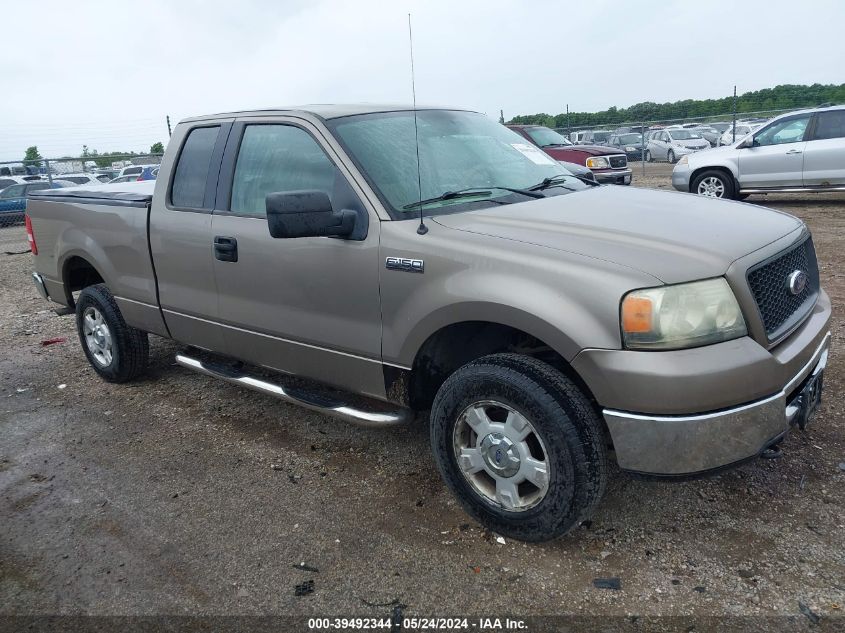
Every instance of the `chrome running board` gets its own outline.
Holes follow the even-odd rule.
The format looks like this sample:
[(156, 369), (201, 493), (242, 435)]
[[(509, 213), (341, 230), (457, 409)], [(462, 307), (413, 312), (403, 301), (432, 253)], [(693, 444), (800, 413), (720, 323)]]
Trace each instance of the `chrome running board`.
[(302, 407), (339, 418), (361, 426), (372, 427), (383, 427), (403, 424), (413, 420), (413, 413), (410, 409), (402, 408), (387, 409), (383, 411), (358, 409), (331, 396), (294, 387), (285, 386), (252, 376), (231, 366), (203, 361), (183, 354), (176, 354), (177, 364), (202, 374), (210, 376), (263, 393)]
[(845, 185), (827, 185), (829, 186), (809, 187), (804, 187), (790, 186), (779, 188), (741, 188), (739, 191), (740, 194), (757, 194), (780, 193), (814, 193), (837, 192), (841, 192), (845, 191)]

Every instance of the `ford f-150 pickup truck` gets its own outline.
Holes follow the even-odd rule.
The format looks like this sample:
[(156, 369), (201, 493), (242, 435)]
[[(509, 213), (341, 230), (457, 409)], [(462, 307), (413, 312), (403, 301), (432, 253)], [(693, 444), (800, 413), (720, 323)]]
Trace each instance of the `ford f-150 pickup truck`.
[(125, 382), (142, 374), (148, 359), (148, 333), (173, 339), (186, 346), (175, 360), (184, 367), (365, 425), (390, 425), (414, 420), (413, 411), (428, 411), (432, 452), (444, 480), (470, 514), (497, 533), (532, 541), (563, 535), (589, 515), (605, 491), (609, 451), (625, 472), (670, 477), (705, 474), (764, 454), (774, 455), (792, 426), (805, 427), (818, 406), (828, 352), (831, 303), (820, 286), (815, 251), (806, 225), (790, 215), (751, 205), (676, 193), (597, 185), (575, 177), (540, 149), (480, 113), (453, 109), (359, 106), (318, 106), (214, 115), (183, 120), (175, 130), (156, 181), (33, 193), (26, 207), (36, 286), (44, 297), (74, 309), (81, 346), (97, 374), (107, 381)]

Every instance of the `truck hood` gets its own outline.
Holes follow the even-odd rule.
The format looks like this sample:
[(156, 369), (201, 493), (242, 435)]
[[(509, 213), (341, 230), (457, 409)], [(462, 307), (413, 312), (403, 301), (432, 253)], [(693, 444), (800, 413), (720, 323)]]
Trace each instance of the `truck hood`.
[(540, 148), (545, 152), (554, 158), (560, 157), (561, 160), (565, 160), (565, 155), (574, 152), (580, 152), (589, 156), (594, 156), (620, 154), (625, 153), (617, 147), (589, 145), (567, 145), (565, 146), (548, 146)]
[(619, 186), (603, 186), (574, 193), (514, 204), (435, 217), (434, 221), (449, 228), (511, 240), (608, 261), (644, 272), (665, 283), (677, 283), (723, 275), (734, 260), (751, 253), (803, 226), (794, 216), (753, 205), (707, 198), (690, 194), (663, 192)]

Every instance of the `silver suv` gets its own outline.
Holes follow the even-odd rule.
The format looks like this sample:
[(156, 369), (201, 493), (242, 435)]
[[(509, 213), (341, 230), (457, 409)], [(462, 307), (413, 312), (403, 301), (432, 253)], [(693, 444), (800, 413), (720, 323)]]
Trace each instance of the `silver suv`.
[(834, 106), (790, 113), (774, 119), (759, 129), (730, 145), (691, 155), (681, 157), (673, 172), (672, 183), (676, 190), (718, 198), (743, 199), (752, 193), (845, 191), (845, 106)]

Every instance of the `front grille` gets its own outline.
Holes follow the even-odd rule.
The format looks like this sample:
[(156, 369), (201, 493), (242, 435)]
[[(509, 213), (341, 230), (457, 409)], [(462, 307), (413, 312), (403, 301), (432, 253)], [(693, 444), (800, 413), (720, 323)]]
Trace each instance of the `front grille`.
[[(798, 324), (811, 310), (815, 304), (819, 290), (819, 272), (812, 238), (808, 237), (799, 244), (750, 269), (747, 275), (748, 282), (757, 304), (769, 341), (775, 340)], [(789, 288), (789, 276), (796, 271), (802, 271), (807, 274), (808, 279), (805, 288), (798, 295), (792, 294)]]
[(623, 168), (627, 166), (627, 159), (625, 155), (621, 155), (617, 156), (611, 156), (609, 159), (609, 163), (612, 168), (616, 169)]

